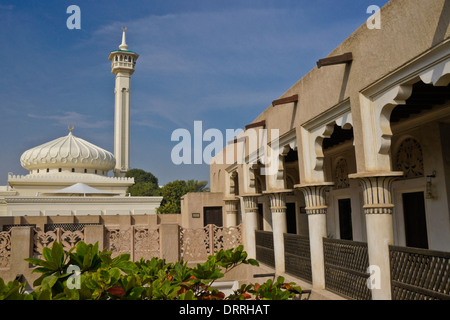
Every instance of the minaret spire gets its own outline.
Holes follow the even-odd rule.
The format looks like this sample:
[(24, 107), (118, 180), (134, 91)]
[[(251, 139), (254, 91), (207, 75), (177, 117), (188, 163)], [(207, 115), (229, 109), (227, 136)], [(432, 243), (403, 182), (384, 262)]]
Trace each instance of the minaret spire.
[(123, 31), (122, 36), (122, 42), (120, 46), (119, 47), (120, 50), (128, 50), (128, 45), (126, 43), (126, 32), (127, 28), (128, 27), (124, 26), (122, 28)]

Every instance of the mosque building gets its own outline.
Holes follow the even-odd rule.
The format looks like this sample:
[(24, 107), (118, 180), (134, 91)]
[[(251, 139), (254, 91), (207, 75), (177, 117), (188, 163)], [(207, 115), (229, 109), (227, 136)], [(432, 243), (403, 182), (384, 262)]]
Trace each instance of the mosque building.
[[(156, 210), (160, 205), (162, 197), (132, 197), (125, 191), (135, 183), (134, 178), (125, 177), (126, 173), (130, 168), (130, 98), (131, 76), (134, 72), (136, 63), (139, 55), (129, 49), (126, 43), (126, 28), (123, 28), (122, 42), (117, 50), (112, 51), (109, 56), (112, 73), (116, 75), (115, 86), (115, 117), (114, 140), (114, 154), (78, 137), (73, 133), (74, 127), (70, 127), (67, 135), (45, 143), (24, 152), (20, 158), (21, 166), (30, 172), (26, 175), (20, 175), (8, 174), (8, 186), (0, 187), (0, 216), (60, 216), (133, 215), (156, 214)], [(112, 171), (114, 176), (108, 175)]]

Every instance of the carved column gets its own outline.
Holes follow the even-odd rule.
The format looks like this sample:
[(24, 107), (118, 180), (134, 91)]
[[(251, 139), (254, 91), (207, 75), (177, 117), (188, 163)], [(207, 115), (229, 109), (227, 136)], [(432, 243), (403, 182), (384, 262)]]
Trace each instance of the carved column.
[(327, 238), (327, 230), (326, 219), (327, 207), (325, 191), (333, 185), (333, 183), (325, 183), (319, 184), (312, 184), (296, 185), (295, 187), (299, 189), (303, 192), (305, 198), (306, 210), (308, 218), (311, 258), (312, 275), (313, 289), (325, 289), (325, 274), (324, 261), (323, 238)]
[(391, 190), (392, 182), (402, 176), (404, 172), (389, 172), (377, 174), (370, 173), (366, 174), (355, 174), (348, 176), (352, 179), (358, 180), (362, 186), (364, 198), (364, 204), (363, 208), (366, 215), (366, 221), (369, 263), (371, 266), (375, 266), (381, 273), (374, 279), (379, 279), (379, 283), (372, 283), (372, 300), (391, 300), (391, 294), (390, 270), (389, 251), (389, 246), (394, 244), (393, 222), (392, 215), (394, 206), (392, 202)]
[(287, 233), (286, 208), (286, 194), (291, 192), (290, 190), (286, 192), (268, 193), (270, 204), (270, 209), (272, 214), (272, 218), (273, 234), (274, 245), (275, 267), (276, 273), (280, 274), (285, 272), (285, 263), (284, 240), (284, 233)]
[(247, 253), (249, 258), (256, 259), (256, 251), (255, 234), (255, 230), (257, 230), (258, 222), (257, 224), (258, 210), (258, 199), (259, 195), (250, 195), (246, 196), (243, 196), (244, 208), (244, 219), (245, 241), (245, 245)]
[(239, 200), (233, 197), (233, 198), (226, 199), (224, 200), (225, 204), (226, 214), (226, 226), (228, 227), (237, 226), (237, 219), (239, 204)]

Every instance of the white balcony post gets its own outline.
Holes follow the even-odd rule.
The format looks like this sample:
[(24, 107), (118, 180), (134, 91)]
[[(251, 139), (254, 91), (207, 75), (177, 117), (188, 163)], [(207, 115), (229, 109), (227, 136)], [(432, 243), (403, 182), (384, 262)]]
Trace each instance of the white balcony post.
[(272, 214), (273, 236), (274, 246), (275, 268), (276, 273), (280, 274), (285, 272), (285, 263), (284, 240), (284, 234), (287, 233), (286, 208), (286, 193), (280, 192), (274, 193), (269, 193), (270, 205), (270, 209)]
[(310, 242), (311, 260), (312, 276), (313, 288), (321, 290), (325, 289), (325, 272), (324, 259), (323, 238), (327, 238), (327, 227), (326, 220), (327, 206), (325, 193), (326, 189), (331, 187), (334, 184), (325, 182), (321, 184), (311, 184), (297, 185), (294, 187), (299, 189), (304, 193), (306, 206), (306, 211), (308, 215), (309, 233)]
[(256, 249), (255, 234), (255, 230), (257, 230), (258, 225), (257, 221), (258, 211), (258, 195), (251, 195), (247, 196), (243, 196), (244, 208), (244, 221), (245, 243), (245, 247), (249, 258), (256, 259)]
[(390, 263), (389, 246), (394, 244), (393, 220), (392, 218), (393, 206), (391, 196), (391, 188), (392, 182), (402, 176), (403, 172), (389, 172), (385, 173), (379, 173), (353, 174), (348, 177), (358, 180), (363, 188), (364, 202), (364, 212), (366, 216), (366, 221), (368, 248), (369, 262), (370, 266), (377, 267), (373, 270), (379, 270), (380, 275), (374, 275), (374, 279), (379, 279), (379, 283), (371, 283), (372, 300), (391, 300)]

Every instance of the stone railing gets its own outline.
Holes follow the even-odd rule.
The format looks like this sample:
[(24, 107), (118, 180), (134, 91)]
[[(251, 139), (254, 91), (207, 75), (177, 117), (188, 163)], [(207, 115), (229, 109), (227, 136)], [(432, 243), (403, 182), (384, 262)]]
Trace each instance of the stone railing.
[(357, 300), (369, 300), (372, 298), (371, 291), (367, 285), (367, 281), (370, 275), (367, 271), (369, 266), (368, 249), (367, 243), (344, 240), (323, 238), (325, 273), (326, 289), (349, 298)]
[[(51, 179), (57, 179), (61, 181), (73, 181), (73, 175), (67, 174), (59, 174), (51, 173), (45, 174), (23, 175), (17, 175), (10, 173), (8, 175), (8, 180), (19, 181), (43, 181)], [(109, 181), (114, 180), (112, 181), (131, 182), (135, 181), (133, 177), (113, 177), (97, 175), (92, 175), (88, 177), (91, 180), (98, 181), (102, 181), (106, 180)]]
[(24, 277), (29, 285), (38, 277), (38, 273), (32, 273), (34, 267), (24, 260), (31, 257), (41, 258), (44, 247), (51, 247), (55, 241), (62, 243), (66, 252), (80, 241), (92, 244), (98, 243), (100, 251), (104, 248), (112, 252), (113, 257), (125, 253), (130, 254), (130, 259), (137, 262), (141, 259), (149, 260), (154, 257), (165, 259), (168, 262), (174, 262), (182, 259), (187, 262), (198, 262), (205, 261), (209, 256), (223, 249), (232, 249), (242, 244), (241, 226), (227, 228), (210, 225), (204, 228), (194, 229), (181, 228), (178, 223), (165, 222), (160, 224), (122, 225), (85, 224), (75, 228), (69, 225), (58, 225), (49, 229), (32, 226), (12, 226), (9, 231), (0, 232), (0, 277), (9, 282), (20, 275)]
[(45, 232), (33, 226), (16, 226), (7, 231), (0, 232), (0, 277), (6, 282), (13, 280), (21, 275), (30, 286), (39, 275), (36, 273), (32, 273), (34, 267), (24, 260), (30, 258), (41, 258), (44, 247), (51, 247), (55, 241), (62, 243), (65, 250), (67, 251), (74, 246), (80, 241), (84, 241), (88, 243), (93, 243), (98, 242), (101, 247), (103, 246), (103, 225), (93, 225), (89, 226), (85, 226), (84, 229), (75, 231), (67, 231), (61, 228), (57, 228), (54, 230)]
[(159, 227), (151, 229), (146, 226), (131, 226), (126, 229), (121, 229), (120, 226), (106, 226), (106, 236), (105, 243), (107, 250), (114, 252), (113, 253), (113, 257), (124, 253), (129, 253), (133, 261), (139, 260), (142, 258), (147, 260), (156, 257), (160, 257), (160, 240)]
[(450, 253), (424, 249), (390, 246), (391, 277), (392, 299), (395, 300), (450, 300)]
[(271, 267), (275, 267), (275, 256), (274, 249), (273, 232), (257, 230), (255, 232), (256, 255), (256, 259), (261, 262)]
[(284, 234), (285, 262), (285, 269), (287, 273), (297, 276), (303, 280), (312, 283), (311, 255), (310, 248), (310, 242), (309, 237), (295, 234)]
[(209, 225), (203, 228), (191, 229), (180, 228), (180, 256), (184, 261), (188, 261), (190, 262), (207, 260), (208, 256), (214, 254), (222, 249), (226, 250), (235, 248), (242, 244), (242, 239), (241, 226), (233, 227), (218, 227), (214, 225)]
[(64, 230), (63, 228), (57, 228), (53, 231), (44, 232), (37, 229), (33, 227), (33, 256), (36, 258), (42, 258), (42, 251), (44, 247), (52, 247), (54, 242), (61, 242), (65, 251), (69, 250), (73, 247), (80, 241), (84, 241), (84, 229), (77, 231)]

